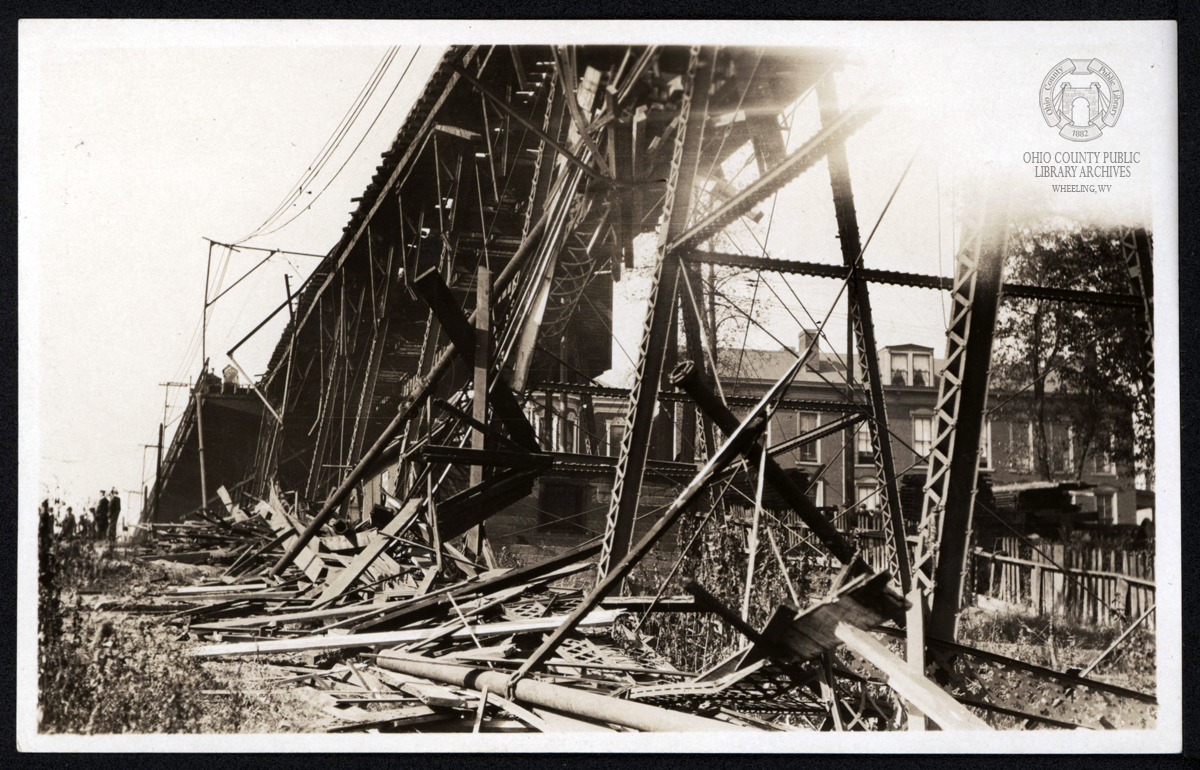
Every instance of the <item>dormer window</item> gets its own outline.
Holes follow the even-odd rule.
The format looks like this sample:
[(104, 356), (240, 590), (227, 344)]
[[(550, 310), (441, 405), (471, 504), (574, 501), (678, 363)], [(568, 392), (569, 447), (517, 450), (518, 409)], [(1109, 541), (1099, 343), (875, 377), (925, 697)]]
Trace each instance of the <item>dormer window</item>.
[(932, 374), (932, 357), (930, 353), (922, 352), (911, 352), (907, 350), (891, 350), (888, 358), (890, 373), (888, 381), (891, 386), (899, 386), (929, 387), (934, 385)]
[(925, 387), (933, 385), (931, 374), (931, 356), (926, 354), (912, 354), (912, 385), (918, 387)]
[(907, 353), (897, 353), (893, 352), (891, 355), (891, 385), (906, 386), (909, 384), (909, 357)]

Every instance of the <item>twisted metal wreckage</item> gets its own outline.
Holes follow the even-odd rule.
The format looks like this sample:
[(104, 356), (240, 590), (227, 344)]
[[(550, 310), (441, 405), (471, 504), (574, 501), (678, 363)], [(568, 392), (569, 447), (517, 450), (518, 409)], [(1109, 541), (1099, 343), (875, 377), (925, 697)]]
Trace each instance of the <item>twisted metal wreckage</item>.
[[(158, 541), (236, 548), (223, 579), (173, 594), (199, 603), (184, 612), (200, 656), (325, 651), (359, 653), (323, 669), (293, 665), (286, 681), (314, 682), (339, 702), (346, 729), (609, 730), (991, 729), (998, 715), (1031, 727), (1096, 728), (1093, 706), (1117, 701), (1143, 713), (1157, 704), (1151, 695), (957, 644), (994, 324), (1002, 295), (1132, 306), (1146, 335), (1146, 387), (1153, 388), (1149, 246), (1145, 231), (1130, 232), (1126, 245), (1133, 291), (1126, 296), (1002, 283), (1005, 211), (992, 205), (969, 228), (952, 279), (865, 268), (844, 142), (881, 109), (879, 98), (843, 109), (832, 78), (841, 61), (829, 51), (653, 46), (472, 46), (446, 50), (334, 249), (276, 311), (292, 315), (266, 374), (252, 386), (266, 407), (255, 463), (238, 495), (252, 513), (209, 524), (151, 524)], [(763, 431), (776, 409), (792, 408), (787, 387), (813, 350), (800, 350), (791, 371), (757, 401), (723, 395), (702, 316), (702, 264), (838, 279), (847, 295), (860, 379), (856, 392), (822, 407), (844, 415), (789, 444), (868, 426), (886, 535), (887, 570), (876, 571), (775, 460)], [(713, 483), (740, 468), (776, 491), (841, 569), (827, 598), (805, 609), (784, 603), (757, 629), (699, 585), (688, 585), (689, 596), (625, 596), (622, 582), (685, 512), (720, 506), (723, 489)], [(953, 308), (918, 536), (904, 532), (872, 315), (871, 285), (876, 282), (949, 291)], [(603, 538), (516, 569), (496, 569), (484, 529), (488, 518), (530, 493), (536, 478), (550, 470), (610, 475), (612, 491)], [(822, 159), (828, 166), (843, 262), (841, 266), (714, 252), (701, 247)], [(526, 400), (564, 394), (626, 396), (626, 426), (617, 457), (554, 451), (526, 417)], [(680, 672), (619, 620), (626, 611), (713, 612), (744, 635), (747, 646), (706, 672)], [(634, 237), (658, 231), (648, 308), (630, 390), (599, 387), (592, 379), (610, 366), (611, 285), (633, 264)], [(819, 103), (821, 129), (789, 154), (784, 137), (789, 107), (812, 91)], [(723, 162), (749, 144), (760, 174), (737, 191), (719, 177)], [(638, 511), (648, 473), (680, 481), (682, 488), (664, 509)], [(681, 455), (662, 452), (662, 402), (680, 408)], [(584, 589), (552, 585), (571, 575)], [(310, 517), (302, 500), (324, 498)]]

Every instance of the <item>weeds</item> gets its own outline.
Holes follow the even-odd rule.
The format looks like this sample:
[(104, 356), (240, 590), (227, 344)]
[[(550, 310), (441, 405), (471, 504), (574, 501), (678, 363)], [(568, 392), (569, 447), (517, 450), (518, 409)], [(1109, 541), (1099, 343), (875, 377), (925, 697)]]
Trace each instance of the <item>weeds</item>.
[[(123, 560), (112, 549), (77, 540), (57, 542), (46, 532), (39, 531), (39, 559), (38, 660), (39, 670), (38, 723), (40, 732), (77, 734), (239, 732), (279, 730), (279, 706), (270, 698), (248, 697), (186, 655), (174, 641), (178, 634), (157, 617), (101, 611), (94, 606), (94, 594), (128, 595), (132, 592), (145, 592), (151, 582), (171, 580), (168, 571)], [(221, 693), (218, 701), (204, 691)]]

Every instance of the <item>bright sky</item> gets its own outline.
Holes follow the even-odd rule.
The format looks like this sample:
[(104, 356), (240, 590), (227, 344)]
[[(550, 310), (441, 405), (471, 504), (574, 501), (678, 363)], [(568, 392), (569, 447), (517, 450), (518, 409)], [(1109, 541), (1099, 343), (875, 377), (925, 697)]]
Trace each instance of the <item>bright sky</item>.
[[(352, 209), (446, 42), (411, 25), (386, 27), (394, 33), (320, 35), (313, 25), (70, 23), (22, 23), (22, 283), (31, 278), (37, 294), (22, 294), (22, 325), (36, 312), (38, 479), (80, 501), (103, 488), (119, 487), (131, 517), (141, 504), (133, 491), (152, 473), (157, 426), (164, 414), (164, 383), (194, 380), (201, 364), (196, 334), (204, 295), (207, 237), (226, 242), (241, 239), (266, 219), (319, 152), (392, 43), (403, 43), (375, 92), (303, 202), (330, 186), (297, 221), (247, 244), (323, 254), (336, 243)], [(872, 45), (851, 50), (852, 64), (839, 80), (843, 108), (878, 86), (894, 107), (850, 140), (848, 149), (860, 227), (865, 240), (918, 146), (920, 151), (866, 255), (867, 266), (947, 275), (952, 268), (955, 206), (964, 176), (990, 164), (1029, 185), (1031, 170), (1019, 162), (1023, 150), (1061, 147), (1036, 110), (1036, 87), (1045, 71), (1063, 56), (1043, 57), (1039, 38), (982, 52), (971, 35), (960, 36), (938, 51)], [(826, 166), (821, 163), (760, 208), (769, 215), (755, 231), (773, 257), (840, 263)], [(218, 302), (212, 311), (207, 348), (215, 371), (226, 365), (225, 351), (284, 299), (284, 274), (296, 285), (317, 261), (304, 256), (277, 256)], [(880, 345), (916, 342), (944, 349), (943, 304), (934, 292), (881, 286), (872, 289)], [(628, 280), (617, 293), (636, 310), (619, 314), (613, 366), (624, 369), (638, 345), (645, 287)], [(237, 354), (251, 375), (260, 373), (284, 323), (282, 313)], [(823, 318), (840, 286), (831, 280), (792, 278), (792, 284), (813, 316)], [(1145, 216), (1145, 172), (1103, 216)], [(798, 107), (788, 149), (797, 148), (818, 127), (814, 94)], [(248, 251), (231, 257), (222, 285), (227, 286), (264, 256)], [(839, 350), (845, 344), (844, 308), (837, 307), (826, 331)], [(791, 345), (800, 326), (780, 310), (774, 329)], [(1113, 62), (1131, 95), (1148, 74)], [(172, 388), (167, 406), (167, 421), (177, 417), (187, 398), (183, 388)], [(417, 42), (427, 43), (388, 102)], [(756, 249), (748, 229), (734, 226), (741, 247)], [(778, 347), (766, 334), (751, 333), (750, 346)], [(1105, 137), (1088, 149), (1134, 148)], [(829, 45), (830, 37), (787, 38), (797, 44)], [(971, 71), (946, 65), (973, 55)], [(963, 139), (986, 134), (987, 143)], [(1024, 44), (1031, 56), (1013, 55)], [(471, 29), (459, 41), (478, 38)]]

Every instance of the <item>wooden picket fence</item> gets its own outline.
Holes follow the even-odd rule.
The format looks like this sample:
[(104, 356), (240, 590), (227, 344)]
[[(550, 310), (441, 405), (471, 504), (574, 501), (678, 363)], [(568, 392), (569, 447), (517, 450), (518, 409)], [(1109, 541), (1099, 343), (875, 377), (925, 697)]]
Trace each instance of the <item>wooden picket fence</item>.
[[(1124, 625), (1139, 617), (1155, 603), (1154, 562), (1152, 550), (1132, 550), (1119, 544), (1083, 544), (1039, 543), (1036, 549), (1015, 537), (998, 538), (992, 551), (975, 548), (972, 574), (975, 592), (1041, 614), (1049, 614), (1095, 625)], [(1153, 614), (1145, 621), (1147, 629), (1153, 631), (1155, 624)]]

